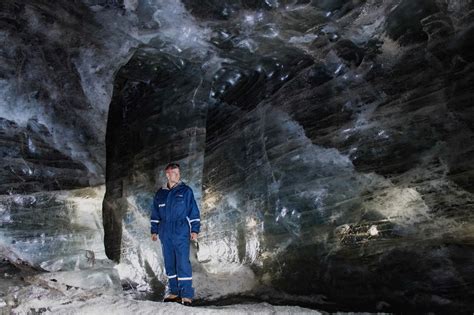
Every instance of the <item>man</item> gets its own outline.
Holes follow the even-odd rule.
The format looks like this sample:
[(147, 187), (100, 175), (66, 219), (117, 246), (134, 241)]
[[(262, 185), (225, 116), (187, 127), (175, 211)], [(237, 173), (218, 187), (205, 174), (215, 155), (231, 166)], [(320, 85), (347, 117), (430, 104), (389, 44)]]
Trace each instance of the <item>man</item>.
[(192, 270), (189, 258), (190, 244), (190, 240), (197, 240), (198, 234), (200, 230), (200, 213), (195, 200), (192, 189), (180, 180), (180, 168), (178, 163), (171, 163), (166, 166), (165, 171), (167, 179), (166, 187), (159, 188), (154, 197), (153, 206), (151, 217), (151, 228), (152, 240), (156, 241), (158, 235), (161, 241), (166, 273), (168, 280), (168, 293), (164, 301), (167, 302), (180, 302), (186, 305), (191, 305), (194, 294), (194, 290), (192, 286)]

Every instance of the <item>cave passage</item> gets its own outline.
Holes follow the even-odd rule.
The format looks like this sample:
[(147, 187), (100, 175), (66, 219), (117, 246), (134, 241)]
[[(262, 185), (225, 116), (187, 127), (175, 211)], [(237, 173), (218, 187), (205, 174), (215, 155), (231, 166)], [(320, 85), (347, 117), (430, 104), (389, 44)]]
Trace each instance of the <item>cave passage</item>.
[[(0, 10), (0, 128), (0, 270), (5, 270), (0, 289), (0, 311), (40, 306), (64, 313), (67, 301), (52, 298), (53, 291), (63, 292), (64, 299), (74, 290), (92, 292), (82, 310), (115, 303), (122, 296), (132, 297), (123, 308), (153, 307), (152, 301), (162, 301), (167, 281), (160, 244), (150, 241), (150, 213), (154, 192), (167, 181), (162, 170), (170, 162), (179, 162), (183, 181), (193, 189), (201, 212), (201, 231), (198, 244), (190, 249), (197, 306), (223, 308), (238, 304), (268, 302), (268, 307), (289, 305), (332, 312), (469, 313), (474, 309), (474, 222), (472, 214), (474, 207), (474, 5), (473, 1), (400, 0), (366, 1), (288, 0), (180, 0), (85, 0), (55, 3), (47, 0), (2, 0)], [(41, 303), (26, 293), (43, 285), (49, 288)]]

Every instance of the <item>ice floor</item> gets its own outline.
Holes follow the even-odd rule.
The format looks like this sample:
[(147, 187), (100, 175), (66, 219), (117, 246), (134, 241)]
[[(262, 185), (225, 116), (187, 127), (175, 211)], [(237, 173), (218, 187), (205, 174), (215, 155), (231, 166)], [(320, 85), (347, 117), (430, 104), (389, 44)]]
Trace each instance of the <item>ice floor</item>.
[[(0, 266), (0, 314), (98, 314), (102, 315), (109, 314), (202, 314), (329, 314), (325, 312), (296, 306), (277, 306), (266, 303), (244, 303), (222, 306), (199, 306), (187, 307), (177, 303), (167, 303), (137, 300), (124, 293), (115, 269), (106, 265), (88, 270), (83, 270), (45, 273), (32, 270), (28, 267), (16, 266), (3, 262)], [(340, 313), (335, 314), (356, 314), (356, 313)]]

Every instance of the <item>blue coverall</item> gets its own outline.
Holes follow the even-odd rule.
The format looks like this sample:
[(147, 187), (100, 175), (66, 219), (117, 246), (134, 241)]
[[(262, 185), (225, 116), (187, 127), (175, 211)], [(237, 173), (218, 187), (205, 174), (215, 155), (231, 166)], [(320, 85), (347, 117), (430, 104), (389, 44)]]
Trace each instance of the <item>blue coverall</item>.
[(194, 290), (192, 286), (192, 270), (189, 258), (190, 244), (190, 232), (200, 233), (200, 213), (196, 203), (192, 189), (181, 181), (177, 185), (170, 189), (163, 187), (158, 190), (154, 197), (151, 218), (151, 234), (158, 234), (162, 245), (162, 249), (169, 289), (170, 293), (181, 297), (193, 299), (194, 294)]

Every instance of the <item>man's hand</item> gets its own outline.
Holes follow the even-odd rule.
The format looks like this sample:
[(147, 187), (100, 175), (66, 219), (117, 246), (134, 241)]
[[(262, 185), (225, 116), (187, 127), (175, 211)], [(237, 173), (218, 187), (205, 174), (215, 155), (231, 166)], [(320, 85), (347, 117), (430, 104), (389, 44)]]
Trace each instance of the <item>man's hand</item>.
[(198, 236), (198, 233), (192, 232), (190, 238), (193, 242), (194, 241), (197, 240)]
[(157, 234), (152, 234), (151, 237), (152, 241), (157, 241)]

